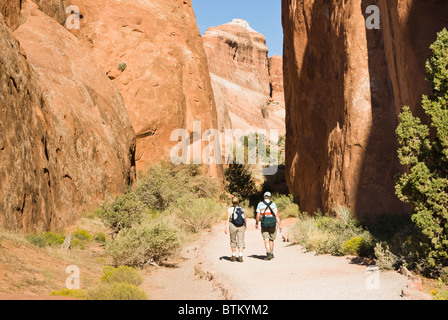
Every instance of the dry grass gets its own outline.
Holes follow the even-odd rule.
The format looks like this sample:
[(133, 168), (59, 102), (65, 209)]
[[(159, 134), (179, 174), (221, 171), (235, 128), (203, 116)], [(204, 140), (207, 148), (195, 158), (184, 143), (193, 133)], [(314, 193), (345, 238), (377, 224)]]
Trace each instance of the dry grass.
[[(0, 230), (0, 238), (3, 239), (0, 244), (0, 293), (12, 293), (16, 295), (28, 295), (47, 296), (50, 292), (66, 287), (65, 281), (70, 274), (66, 274), (66, 268), (70, 265), (75, 265), (79, 267), (80, 271), (80, 283), (82, 288), (92, 287), (102, 274), (102, 268), (104, 264), (109, 262), (103, 253), (103, 249), (100, 244), (93, 242), (89, 243), (84, 250), (78, 249), (74, 249), (65, 251), (57, 247), (52, 247), (40, 248), (28, 242), (26, 238), (26, 234)], [(99, 220), (82, 218), (78, 224), (68, 227), (64, 232), (72, 232), (78, 228), (87, 230), (92, 233), (104, 231), (104, 227), (99, 224)]]

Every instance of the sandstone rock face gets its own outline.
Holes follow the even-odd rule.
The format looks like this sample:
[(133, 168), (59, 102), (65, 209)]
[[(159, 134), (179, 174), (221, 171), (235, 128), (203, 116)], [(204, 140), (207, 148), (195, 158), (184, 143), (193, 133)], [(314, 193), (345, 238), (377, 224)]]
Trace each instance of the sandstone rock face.
[[(240, 129), (244, 131), (248, 129), (278, 129), (280, 134), (284, 134), (284, 105), (272, 104), (271, 89), (270, 62), (265, 37), (251, 28), (246, 21), (235, 18), (232, 22), (208, 29), (203, 36), (205, 50), (207, 55), (217, 109), (221, 111), (219, 123), (228, 128), (229, 121), (224, 110), (227, 110), (230, 117), (232, 129)], [(274, 76), (276, 83), (276, 89), (280, 90), (279, 84), (279, 74), (277, 69), (277, 76)], [(263, 116), (261, 108), (269, 103), (268, 112)], [(278, 58), (274, 57), (273, 61), (274, 67)], [(280, 95), (276, 92), (276, 97)]]
[[(402, 170), (397, 161), (395, 130), (398, 123), (397, 116), (403, 104), (411, 104), (415, 110), (425, 89), (424, 78), (424, 62), (429, 56), (429, 46), (446, 19), (448, 3), (438, 1), (414, 1), (410, 0), (388, 1), (316, 1), (288, 0), (282, 4), (285, 39), (284, 69), (287, 122), (286, 160), (288, 183), (291, 192), (300, 199), (301, 209), (312, 212), (319, 208), (331, 212), (335, 206), (343, 205), (351, 208), (359, 218), (378, 213), (398, 213), (407, 212), (407, 208), (396, 199), (394, 192), (394, 175)], [(381, 30), (368, 30), (365, 24), (367, 5), (376, 4), (381, 10)]]
[(274, 101), (280, 102), (284, 107), (284, 94), (283, 71), (283, 56), (275, 55), (269, 58), (269, 68), (271, 88), (271, 96)]
[(55, 20), (62, 25), (65, 23), (66, 19), (66, 9), (70, 4), (70, 0), (33, 0), (39, 7), (40, 10)]
[(35, 4), (26, 1), (23, 10), (23, 23), (13, 34), (0, 20), (0, 98), (1, 102), (0, 121), (0, 227), (28, 230), (54, 229), (73, 221), (81, 212), (92, 209), (99, 204), (107, 193), (123, 193), (135, 178), (134, 154), (135, 150), (135, 135), (126, 112), (120, 93), (76, 38), (57, 22), (37, 9)]
[[(79, 7), (83, 17), (80, 30), (73, 33), (89, 47), (95, 58), (123, 95), (124, 102), (137, 136), (137, 149), (136, 153), (137, 169), (144, 171), (151, 164), (162, 159), (169, 159), (170, 151), (177, 142), (170, 141), (170, 136), (173, 130), (184, 128), (193, 133), (193, 121), (201, 122), (201, 130), (192, 136), (199, 137), (206, 129), (217, 128), (217, 116), (205, 52), (190, 0), (155, 0), (151, 1), (117, 0), (100, 0), (95, 2), (84, 0), (74, 0), (70, 2)], [(210, 175), (222, 176), (222, 166), (209, 166)], [(121, 70), (117, 67), (123, 62)]]
[(0, 14), (3, 15), (3, 19), (4, 17), (6, 23), (10, 28), (14, 30), (15, 29), (19, 26), (20, 20), (21, 0), (0, 0)]

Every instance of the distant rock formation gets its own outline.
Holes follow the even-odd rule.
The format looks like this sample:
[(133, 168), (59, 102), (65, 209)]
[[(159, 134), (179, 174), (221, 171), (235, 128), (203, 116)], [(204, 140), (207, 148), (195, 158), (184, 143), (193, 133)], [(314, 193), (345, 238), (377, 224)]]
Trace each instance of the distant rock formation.
[[(281, 89), (281, 62), (278, 56), (269, 59), (265, 37), (251, 28), (246, 20), (234, 19), (233, 21), (216, 27), (210, 27), (203, 35), (205, 49), (207, 56), (218, 115), (218, 121), (221, 129), (231, 127), (235, 129), (240, 129), (244, 131), (248, 129), (278, 129), (280, 134), (285, 134), (284, 115), (284, 107)], [(274, 65), (274, 74), (271, 75), (270, 64)], [(271, 88), (274, 82), (275, 89)]]

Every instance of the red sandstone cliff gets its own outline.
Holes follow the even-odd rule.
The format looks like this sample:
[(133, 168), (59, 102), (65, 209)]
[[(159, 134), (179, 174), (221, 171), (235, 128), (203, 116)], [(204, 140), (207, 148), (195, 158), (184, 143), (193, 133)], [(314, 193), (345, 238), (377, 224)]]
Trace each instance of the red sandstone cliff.
[(10, 25), (17, 28), (13, 33), (0, 18), (1, 43), (0, 50), (0, 182), (0, 226), (7, 228), (18, 228), (27, 230), (56, 228), (74, 220), (82, 212), (98, 205), (107, 193), (123, 193), (135, 178), (134, 156), (135, 146), (135, 135), (127, 115), (120, 93), (76, 38), (57, 22), (39, 10), (36, 4), (27, 1), (21, 3), (21, 8), (12, 9), (12, 3), (8, 8), (15, 16), (6, 16), (4, 21), (15, 22)]
[[(358, 217), (379, 213), (399, 213), (408, 211), (394, 196), (394, 174), (401, 170), (397, 160), (395, 130), (398, 122), (397, 115), (405, 103), (417, 111), (421, 95), (425, 91), (424, 62), (429, 56), (429, 45), (435, 40), (436, 32), (447, 26), (448, 3), (440, 1), (415, 1), (409, 0), (387, 1), (361, 1), (285, 0), (282, 4), (285, 39), (284, 62), (287, 137), (286, 146), (287, 177), (290, 191), (300, 199), (301, 209), (312, 212), (318, 208), (328, 211), (339, 205), (351, 207)], [(366, 7), (371, 4), (377, 4), (381, 10), (381, 30), (368, 30), (365, 25)]]
[[(27, 230), (56, 228), (74, 220), (80, 212), (90, 210), (99, 204), (107, 193), (123, 193), (135, 178), (136, 168), (143, 170), (149, 165), (162, 159), (169, 159), (170, 151), (177, 141), (169, 141), (172, 130), (185, 128), (193, 132), (193, 121), (201, 122), (201, 132), (191, 133), (193, 138), (199, 138), (205, 130), (218, 127), (214, 100), (205, 52), (190, 1), (173, 0), (133, 1), (101, 0), (97, 1), (41, 0), (12, 1), (0, 0), (0, 28), (2, 45), (0, 49), (0, 95), (1, 99), (0, 126), (0, 226)], [(64, 26), (68, 4), (79, 7), (80, 28), (69, 31)], [(222, 165), (205, 166), (210, 175), (222, 177)], [(120, 69), (122, 62), (127, 65)]]
[[(170, 142), (170, 136), (173, 130), (183, 128), (193, 132), (193, 121), (201, 121), (201, 131), (198, 136), (208, 129), (217, 128), (217, 117), (206, 57), (201, 37), (190, 0), (154, 0), (150, 1), (116, 0), (99, 0), (94, 2), (85, 0), (72, 0), (71, 3), (79, 7), (82, 17), (80, 31), (74, 30), (74, 34), (90, 49), (92, 55), (123, 95), (124, 102), (137, 136), (136, 160), (138, 169), (143, 171), (151, 164), (162, 159), (168, 160), (172, 148), (177, 142)], [(212, 176), (222, 176), (222, 166), (216, 165), (209, 168)], [(118, 67), (120, 63), (125, 63), (126, 67), (122, 72)]]

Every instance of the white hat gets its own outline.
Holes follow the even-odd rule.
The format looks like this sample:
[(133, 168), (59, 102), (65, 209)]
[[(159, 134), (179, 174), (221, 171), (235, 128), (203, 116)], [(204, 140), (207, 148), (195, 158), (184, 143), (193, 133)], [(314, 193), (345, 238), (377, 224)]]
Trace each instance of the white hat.
[(264, 197), (265, 198), (270, 198), (271, 197), (271, 193), (269, 192), (265, 192)]

